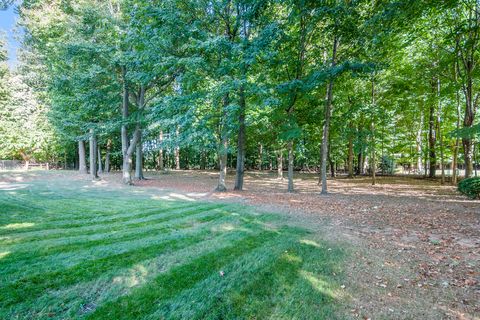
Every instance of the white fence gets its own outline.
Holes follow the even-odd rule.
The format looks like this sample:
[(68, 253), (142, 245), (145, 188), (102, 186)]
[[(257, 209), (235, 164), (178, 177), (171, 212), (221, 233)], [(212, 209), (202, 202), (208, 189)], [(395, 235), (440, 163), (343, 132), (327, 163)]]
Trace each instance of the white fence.
[(0, 160), (0, 170), (26, 170), (34, 168), (38, 168), (47, 170), (51, 169), (49, 163), (43, 163), (25, 162), (18, 160)]

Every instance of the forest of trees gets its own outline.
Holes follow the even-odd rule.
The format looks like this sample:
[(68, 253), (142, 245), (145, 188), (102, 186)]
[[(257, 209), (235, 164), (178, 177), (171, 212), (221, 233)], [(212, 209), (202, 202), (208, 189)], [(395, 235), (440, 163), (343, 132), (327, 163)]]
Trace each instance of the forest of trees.
[(480, 3), (476, 0), (439, 1), (427, 0), (331, 0), (46, 0), (23, 0), (18, 10), (22, 41), (18, 64), (13, 71), (7, 68), (4, 40), (0, 45), (0, 159), (53, 162), (97, 177), (99, 171), (122, 170), (125, 184), (143, 178), (143, 169), (215, 169), (219, 171), (218, 191), (226, 190), (225, 179), (228, 167), (236, 170), (235, 189), (242, 190), (244, 171), (250, 169), (278, 170), (279, 176), (288, 171), (288, 191), (294, 192), (294, 171), (319, 172), (322, 193), (327, 193), (327, 176), (341, 172), (349, 176), (370, 174), (375, 184), (375, 173), (392, 174), (398, 165), (415, 174), (442, 178), (456, 184), (458, 167), (467, 178), (475, 173), (479, 127), (475, 117), (480, 95), (478, 64), (480, 57)]

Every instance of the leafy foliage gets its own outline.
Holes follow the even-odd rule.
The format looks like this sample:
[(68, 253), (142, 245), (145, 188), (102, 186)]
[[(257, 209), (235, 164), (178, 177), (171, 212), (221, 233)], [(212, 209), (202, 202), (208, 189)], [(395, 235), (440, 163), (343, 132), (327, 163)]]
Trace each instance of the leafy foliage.
[(458, 185), (458, 190), (463, 194), (469, 197), (470, 198), (475, 199), (479, 197), (480, 195), (480, 177), (470, 177), (472, 178), (467, 178), (460, 181)]

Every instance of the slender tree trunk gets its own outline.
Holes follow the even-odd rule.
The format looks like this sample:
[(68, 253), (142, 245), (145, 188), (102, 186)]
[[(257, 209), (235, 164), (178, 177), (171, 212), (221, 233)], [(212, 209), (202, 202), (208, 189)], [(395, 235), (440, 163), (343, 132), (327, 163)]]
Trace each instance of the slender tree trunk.
[(442, 120), (442, 114), (441, 95), (440, 97), (441, 91), (440, 92), (441, 88), (440, 78), (438, 78), (437, 81), (437, 92), (438, 104), (437, 125), (437, 132), (439, 139), (440, 155), (441, 177), (441, 185), (445, 184), (445, 173), (444, 154), (444, 149), (443, 138), (441, 130)]
[[(175, 168), (176, 170), (180, 170), (180, 151), (179, 142), (180, 141), (177, 141), (177, 146), (176, 144), (175, 151)], [(178, 125), (176, 129), (176, 134), (177, 140), (179, 139), (179, 130)]]
[(97, 170), (97, 165), (96, 160), (97, 156), (96, 147), (96, 139), (95, 134), (93, 129), (90, 129), (89, 145), (90, 157), (90, 174), (93, 180), (94, 179), (98, 179)]
[(331, 145), (330, 140), (328, 144), (327, 160), (329, 164), (330, 170), (330, 174), (331, 178), (335, 178), (335, 173), (336, 169), (335, 166), (335, 162), (332, 160), (331, 155)]
[(372, 86), (371, 99), (372, 103), (373, 113), (371, 121), (371, 161), (372, 181), (372, 185), (376, 185), (376, 158), (375, 143), (376, 145), (375, 136), (375, 111), (376, 107), (375, 96), (375, 80), (373, 75), (372, 78)]
[(423, 114), (422, 112), (420, 119), (420, 125), (416, 135), (416, 145), (417, 165), (417, 170), (420, 175), (423, 170), (422, 165), (422, 138), (423, 118)]
[(85, 144), (84, 140), (80, 140), (78, 141), (79, 159), (79, 173), (83, 174), (87, 174), (88, 173), (86, 161), (86, 155)]
[(112, 140), (108, 139), (106, 148), (105, 163), (105, 173), (109, 173), (110, 171), (110, 159), (111, 145), (111, 141)]
[(97, 150), (98, 158), (97, 163), (98, 161), (98, 173), (101, 174), (103, 173), (102, 163), (101, 152), (100, 148), (97, 144)]
[(142, 140), (142, 134), (140, 129), (140, 133), (139, 138), (136, 145), (135, 174), (135, 179), (139, 180), (143, 180), (144, 179), (143, 170), (143, 159)]
[(436, 142), (435, 121), (435, 104), (431, 102), (429, 110), (429, 162), (430, 160), (429, 176), (430, 178), (434, 178), (436, 174), (436, 153), (435, 146)]
[(294, 192), (294, 188), (293, 175), (294, 167), (293, 140), (290, 140), (288, 143), (288, 192), (290, 192), (290, 193)]
[(245, 156), (246, 134), (245, 116), (246, 108), (246, 99), (245, 95), (244, 86), (242, 85), (239, 91), (239, 108), (240, 106), (238, 122), (239, 120), (239, 128), (237, 146), (237, 156), (236, 173), (234, 190), (243, 190), (244, 175), (245, 165)]
[(215, 190), (222, 192), (227, 191), (225, 180), (226, 180), (227, 171), (228, 149), (228, 132), (226, 124), (227, 124), (227, 108), (230, 102), (228, 93), (226, 94), (223, 100), (222, 114), (221, 123), (221, 141), (219, 149), (219, 157), (220, 171), (218, 184)]
[[(456, 186), (458, 178), (457, 172), (458, 160), (458, 156), (460, 141), (459, 137), (457, 136), (455, 140), (455, 142), (453, 150), (452, 171), (452, 184)], [(456, 127), (457, 131), (460, 129), (461, 115), (460, 99), (460, 95), (458, 91), (457, 92), (457, 118)]]
[[(330, 120), (332, 111), (333, 93), (333, 89), (334, 79), (330, 79), (327, 88), (325, 108), (324, 116), (323, 133), (321, 147), (321, 181), (322, 187), (321, 194), (327, 194), (327, 161), (328, 145), (330, 124)], [(333, 41), (332, 57), (331, 68), (335, 67), (336, 63), (336, 57), (338, 44), (338, 40), (335, 35)]]
[[(464, 82), (462, 83), (462, 87), (465, 98), (465, 109), (463, 125), (464, 128), (469, 128), (473, 125), (475, 116), (477, 100), (474, 96), (473, 89), (473, 81), (474, 71), (476, 64), (474, 52), (477, 52), (478, 38), (478, 26), (479, 4), (477, 1), (475, 7), (471, 9), (470, 13), (475, 12), (470, 20), (475, 24), (475, 31), (470, 34), (471, 38), (468, 39), (468, 47), (463, 50), (460, 48), (459, 52), (461, 57), (464, 73)], [(472, 141), (472, 137), (463, 137), (462, 142), (464, 151), (465, 171), (465, 177), (467, 178), (471, 176), (473, 172), (473, 163), (472, 158), (473, 154)], [(457, 69), (460, 74), (460, 65), (457, 59)], [(457, 51), (459, 48), (458, 41), (457, 43)]]

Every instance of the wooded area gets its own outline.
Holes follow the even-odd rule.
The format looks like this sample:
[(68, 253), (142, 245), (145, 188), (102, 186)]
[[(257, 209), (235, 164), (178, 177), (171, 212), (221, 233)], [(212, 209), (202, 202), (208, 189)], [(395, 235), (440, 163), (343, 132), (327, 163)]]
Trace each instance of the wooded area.
[(477, 113), (480, 95), (480, 0), (0, 0), (0, 25), (0, 32), (6, 26), (1, 17), (17, 18), (18, 53), (12, 61), (12, 35), (0, 35), (0, 319), (213, 319), (433, 319), (480, 319), (480, 231), (479, 123)]
[(373, 185), (378, 174), (408, 173), (433, 177), (456, 184), (460, 174), (469, 177), (476, 173), (479, 128), (475, 120), (479, 94), (478, 79), (480, 5), (476, 0), (450, 1), (396, 1), (222, 0), (218, 1), (188, 0), (146, 1), (141, 0), (77, 1), (46, 1), (24, 0), (18, 8), (19, 24), (24, 32), (18, 67), (8, 71), (3, 48), (0, 76), (0, 158), (55, 163), (62, 167), (75, 168), (96, 178), (102, 172), (122, 170), (125, 184), (143, 178), (143, 169), (215, 169), (219, 171), (218, 190), (224, 190), (227, 167), (236, 169), (235, 190), (242, 190), (244, 170), (277, 170), (280, 177), (287, 168), (289, 192), (295, 191), (293, 176), (296, 171), (319, 172), (323, 193), (327, 193), (327, 175), (371, 175)]

